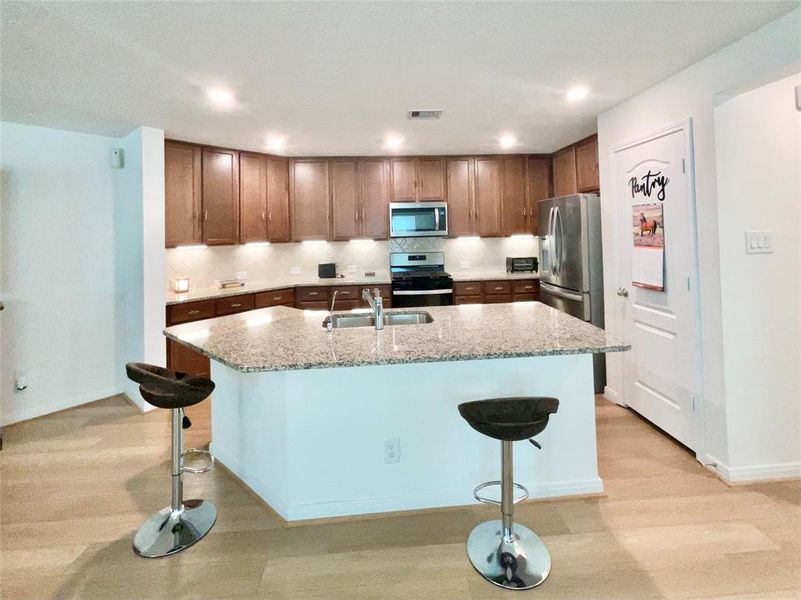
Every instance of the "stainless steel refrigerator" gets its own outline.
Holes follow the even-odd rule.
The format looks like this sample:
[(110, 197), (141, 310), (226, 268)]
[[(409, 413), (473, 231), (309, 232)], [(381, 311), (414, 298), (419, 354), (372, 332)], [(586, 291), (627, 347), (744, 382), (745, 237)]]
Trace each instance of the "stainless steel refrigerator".
[[(540, 281), (540, 301), (561, 311), (600, 327), (604, 328), (603, 295), (603, 278), (600, 204), (598, 195), (588, 194), (576, 194), (539, 201)], [(594, 358), (595, 393), (602, 393), (605, 385), (605, 356), (597, 353)]]

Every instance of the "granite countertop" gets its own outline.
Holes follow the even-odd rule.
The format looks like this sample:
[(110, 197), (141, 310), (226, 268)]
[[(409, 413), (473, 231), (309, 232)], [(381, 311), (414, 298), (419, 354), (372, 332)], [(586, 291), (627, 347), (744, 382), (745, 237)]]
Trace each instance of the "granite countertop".
[[(336, 286), (357, 285), (362, 286), (389, 285), (391, 282), (389, 274), (383, 273), (374, 277), (360, 276), (348, 276), (329, 279), (322, 279), (315, 277), (287, 277), (286, 279), (266, 281), (251, 281), (240, 287), (221, 289), (214, 287), (195, 288), (186, 293), (167, 292), (167, 305), (179, 304), (185, 302), (213, 299), (243, 294), (263, 292), (300, 286)], [(539, 273), (510, 273), (503, 271), (482, 272), (466, 271), (459, 271), (452, 273), (454, 281), (510, 280), (525, 279), (539, 279)]]
[[(336, 329), (330, 334), (321, 326), (326, 311), (307, 311), (286, 307), (275, 307), (174, 326), (163, 330), (166, 336), (240, 372), (275, 371), (499, 358), (616, 352), (630, 349), (630, 344), (607, 334), (603, 330), (537, 302), (431, 307), (420, 308), (434, 316), (433, 324), (387, 326), (380, 332), (371, 327)], [(405, 310), (391, 310), (387, 312), (409, 312)]]

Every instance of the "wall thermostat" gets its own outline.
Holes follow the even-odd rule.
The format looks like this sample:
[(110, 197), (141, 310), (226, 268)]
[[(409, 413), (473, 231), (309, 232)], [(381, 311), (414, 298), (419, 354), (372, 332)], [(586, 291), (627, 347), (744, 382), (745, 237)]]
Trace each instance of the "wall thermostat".
[(122, 148), (112, 148), (110, 155), (110, 164), (111, 168), (119, 169), (124, 167), (124, 152)]

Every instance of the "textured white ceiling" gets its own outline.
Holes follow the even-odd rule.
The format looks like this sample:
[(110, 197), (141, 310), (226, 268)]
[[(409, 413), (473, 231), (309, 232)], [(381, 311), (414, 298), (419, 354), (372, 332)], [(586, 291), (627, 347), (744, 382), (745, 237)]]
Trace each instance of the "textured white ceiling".
[[(433, 154), (498, 152), (498, 134), (510, 130), (520, 139), (519, 151), (550, 152), (595, 131), (595, 115), (798, 6), (799, 2), (345, 2), (138, 2), (52, 3), (3, 1), (0, 5), (0, 117), (4, 120), (118, 136), (142, 124), (166, 129), (167, 137), (262, 151), (269, 132), (287, 136), (287, 155), (381, 154), (384, 134), (393, 131), (406, 137), (404, 152)], [(210, 107), (203, 93), (204, 85), (230, 85), (240, 105), (225, 113)], [(440, 121), (408, 122), (405, 111), (414, 108), (442, 108), (445, 113)], [(593, 93), (581, 104), (568, 104), (563, 95), (574, 84), (588, 85)]]

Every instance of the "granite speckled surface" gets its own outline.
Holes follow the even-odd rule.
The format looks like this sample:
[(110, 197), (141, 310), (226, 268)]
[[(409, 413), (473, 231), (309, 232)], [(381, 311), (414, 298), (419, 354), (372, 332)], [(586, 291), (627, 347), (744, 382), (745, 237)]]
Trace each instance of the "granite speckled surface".
[[(192, 289), (186, 293), (167, 292), (167, 305), (179, 304), (185, 302), (220, 298), (242, 294), (253, 293), (304, 286), (331, 286), (358, 285), (362, 286), (389, 285), (391, 281), (389, 275), (380, 273), (373, 277), (359, 277), (347, 276), (343, 278), (328, 279), (292, 277), (284, 280), (264, 281), (251, 281), (244, 286), (226, 289), (219, 289), (215, 287), (209, 287)], [(539, 279), (539, 273), (508, 273), (504, 271), (485, 272), (458, 271), (451, 274), (455, 281), (513, 280), (520, 279)]]
[(329, 333), (321, 326), (326, 311), (304, 311), (287, 307), (274, 307), (169, 327), (164, 332), (167, 337), (192, 348), (215, 360), (241, 372), (273, 371), (499, 358), (616, 352), (630, 349), (630, 345), (591, 325), (537, 302), (430, 307), (386, 312), (428, 311), (435, 320), (430, 324), (387, 326), (380, 332), (371, 327), (339, 329)]

